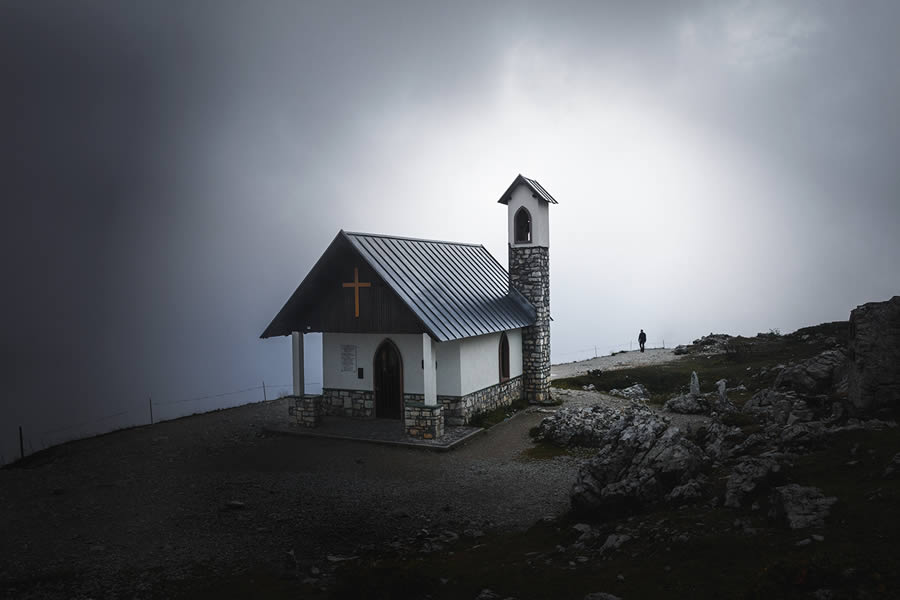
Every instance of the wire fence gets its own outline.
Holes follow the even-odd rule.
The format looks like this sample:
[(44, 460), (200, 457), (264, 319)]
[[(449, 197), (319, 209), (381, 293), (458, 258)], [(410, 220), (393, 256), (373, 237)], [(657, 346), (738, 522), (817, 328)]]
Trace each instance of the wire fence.
[[(293, 384), (269, 384), (261, 380), (260, 385), (252, 385), (233, 390), (161, 401), (153, 399), (152, 395), (148, 395), (145, 400), (136, 401), (133, 408), (49, 429), (39, 430), (28, 425), (18, 425), (18, 446), (15, 453), (6, 454), (6, 447), (0, 455), (0, 466), (5, 465), (44, 449), (63, 443), (130, 427), (150, 425), (199, 413), (212, 411), (262, 401), (274, 400), (293, 393)], [(240, 402), (226, 405), (198, 407), (193, 412), (171, 408), (244, 394), (248, 395), (255, 392), (253, 397), (244, 399)], [(322, 382), (305, 382), (304, 389), (316, 389)]]
[[(49, 447), (70, 441), (131, 427), (150, 425), (202, 412), (206, 412), (255, 402), (273, 400), (293, 392), (293, 384), (269, 384), (261, 380), (260, 385), (249, 385), (239, 389), (188, 397), (165, 400), (158, 400), (149, 395), (144, 400), (136, 401), (134, 408), (97, 417), (56, 428), (36, 431), (28, 426), (19, 425), (17, 453), (9, 455), (0, 452), (0, 465), (4, 465)], [(578, 361), (639, 348), (636, 339), (612, 344), (606, 342), (578, 349), (552, 353), (553, 363)], [(178, 406), (252, 393), (257, 395), (242, 402), (225, 406), (209, 406), (192, 412), (170, 409)], [(665, 347), (665, 339), (647, 340), (646, 347)], [(316, 388), (322, 382), (305, 382), (304, 388)]]

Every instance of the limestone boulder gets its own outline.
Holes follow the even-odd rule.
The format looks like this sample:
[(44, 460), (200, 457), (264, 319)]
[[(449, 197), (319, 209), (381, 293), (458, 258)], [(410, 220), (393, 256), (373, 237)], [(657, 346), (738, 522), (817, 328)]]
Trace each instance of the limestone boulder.
[(855, 308), (850, 315), (849, 363), (847, 389), (849, 404), (856, 415), (889, 414), (900, 414), (900, 327), (900, 296), (895, 296), (888, 301), (868, 303)]
[(813, 527), (820, 528), (824, 526), (825, 518), (829, 515), (831, 508), (838, 500), (834, 497), (826, 497), (819, 488), (790, 484), (775, 488), (770, 498), (771, 509), (770, 517), (785, 521), (791, 529), (800, 529)]
[(780, 465), (772, 458), (762, 457), (745, 457), (735, 465), (727, 479), (724, 506), (732, 508), (740, 508), (746, 499), (754, 494), (767, 489), (773, 479), (777, 476), (781, 469)]
[(709, 461), (702, 449), (684, 435), (680, 429), (669, 425), (667, 420), (639, 405), (633, 405), (623, 412), (599, 434), (601, 442), (597, 455), (582, 465), (571, 493), (572, 506), (576, 511), (588, 513), (596, 517), (609, 518), (636, 511), (642, 507), (663, 501), (676, 487), (688, 484)]
[(645, 400), (649, 399), (649, 392), (645, 386), (639, 383), (633, 385), (623, 389), (611, 389), (608, 393), (615, 396), (626, 398), (632, 400)]
[(695, 396), (688, 394), (679, 395), (669, 399), (663, 406), (664, 410), (681, 414), (705, 414), (709, 412), (710, 408), (705, 398), (701, 396)]
[(839, 390), (846, 385), (846, 371), (847, 355), (841, 348), (834, 348), (823, 352), (813, 357), (795, 364), (789, 365), (782, 370), (777, 377), (773, 388), (781, 390), (789, 390), (808, 395), (826, 393)]

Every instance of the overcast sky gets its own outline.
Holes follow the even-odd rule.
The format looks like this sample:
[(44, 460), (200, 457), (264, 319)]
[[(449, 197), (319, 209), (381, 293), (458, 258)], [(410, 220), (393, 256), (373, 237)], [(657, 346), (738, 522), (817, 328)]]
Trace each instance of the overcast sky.
[(0, 7), (0, 66), (2, 77), (4, 399), (0, 412), (0, 453), (10, 457), (17, 423), (37, 433), (125, 411), (117, 423), (142, 422), (148, 394), (160, 402), (290, 380), (290, 347), (284, 339), (260, 341), (259, 335), (339, 229), (482, 243), (506, 265), (506, 211), (496, 200), (519, 172), (540, 181), (560, 202), (551, 208), (552, 349), (555, 363), (623, 347), (644, 327), (652, 345), (684, 343), (711, 331), (746, 334), (845, 319), (858, 303), (888, 299), (900, 291), (900, 35), (900, 5), (893, 2), (405, 2), (80, 2), (4, 2)]

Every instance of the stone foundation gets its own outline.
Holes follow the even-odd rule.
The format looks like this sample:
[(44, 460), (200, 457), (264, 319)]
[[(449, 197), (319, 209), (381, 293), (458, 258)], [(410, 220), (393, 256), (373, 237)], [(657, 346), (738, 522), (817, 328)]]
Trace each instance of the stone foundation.
[(404, 425), (408, 435), (418, 439), (435, 439), (441, 437), (444, 431), (443, 405), (432, 406), (413, 401), (406, 401), (404, 411)]
[(524, 394), (529, 403), (542, 404), (551, 402), (549, 387), (550, 381), (550, 310), (549, 287), (549, 248), (540, 246), (515, 247), (509, 246), (509, 286), (521, 293), (536, 309), (535, 324), (522, 329), (522, 339)]
[[(437, 396), (438, 405), (441, 409), (441, 424), (439, 430), (442, 435), (444, 424), (452, 426), (468, 425), (474, 415), (510, 405), (523, 397), (524, 377), (518, 376), (505, 382), (484, 388), (461, 397), (441, 395)], [(319, 415), (360, 418), (374, 418), (374, 394), (370, 391), (334, 389), (326, 388), (320, 398)], [(404, 403), (406, 407), (425, 407), (423, 394), (404, 394)]]
[(373, 391), (324, 388), (322, 396), (322, 410), (325, 415), (332, 416), (341, 416), (359, 418), (371, 418), (375, 416), (374, 401), (374, 395)]
[(900, 296), (895, 296), (890, 301), (866, 303), (851, 311), (850, 323), (848, 389), (848, 399), (854, 411), (859, 415), (876, 414), (895, 415), (900, 414), (900, 350)]
[(307, 427), (315, 427), (319, 424), (322, 414), (322, 395), (305, 395), (303, 396), (289, 396), (289, 415), (294, 416), (298, 424)]
[(494, 385), (461, 397), (457, 396), (438, 396), (438, 401), (444, 408), (444, 418), (447, 425), (467, 425), (476, 414), (490, 411), (500, 407), (505, 407), (522, 398), (523, 390), (523, 376), (518, 376), (505, 382)]

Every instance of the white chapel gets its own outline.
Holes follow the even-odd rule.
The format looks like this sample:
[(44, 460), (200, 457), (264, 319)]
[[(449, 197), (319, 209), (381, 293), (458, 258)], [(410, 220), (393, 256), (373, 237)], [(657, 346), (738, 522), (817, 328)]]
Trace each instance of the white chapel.
[[(474, 415), (526, 398), (530, 403), (548, 403), (550, 366), (549, 260), (549, 205), (558, 203), (537, 181), (518, 175), (498, 201), (507, 207), (509, 250), (509, 273), (480, 245), (340, 231), (260, 337), (293, 336), (294, 409), (303, 425), (316, 426), (323, 415), (396, 420), (408, 435), (424, 439), (440, 438), (446, 425), (466, 425)], [(303, 333), (322, 332), (323, 384), (322, 395), (304, 395)]]

